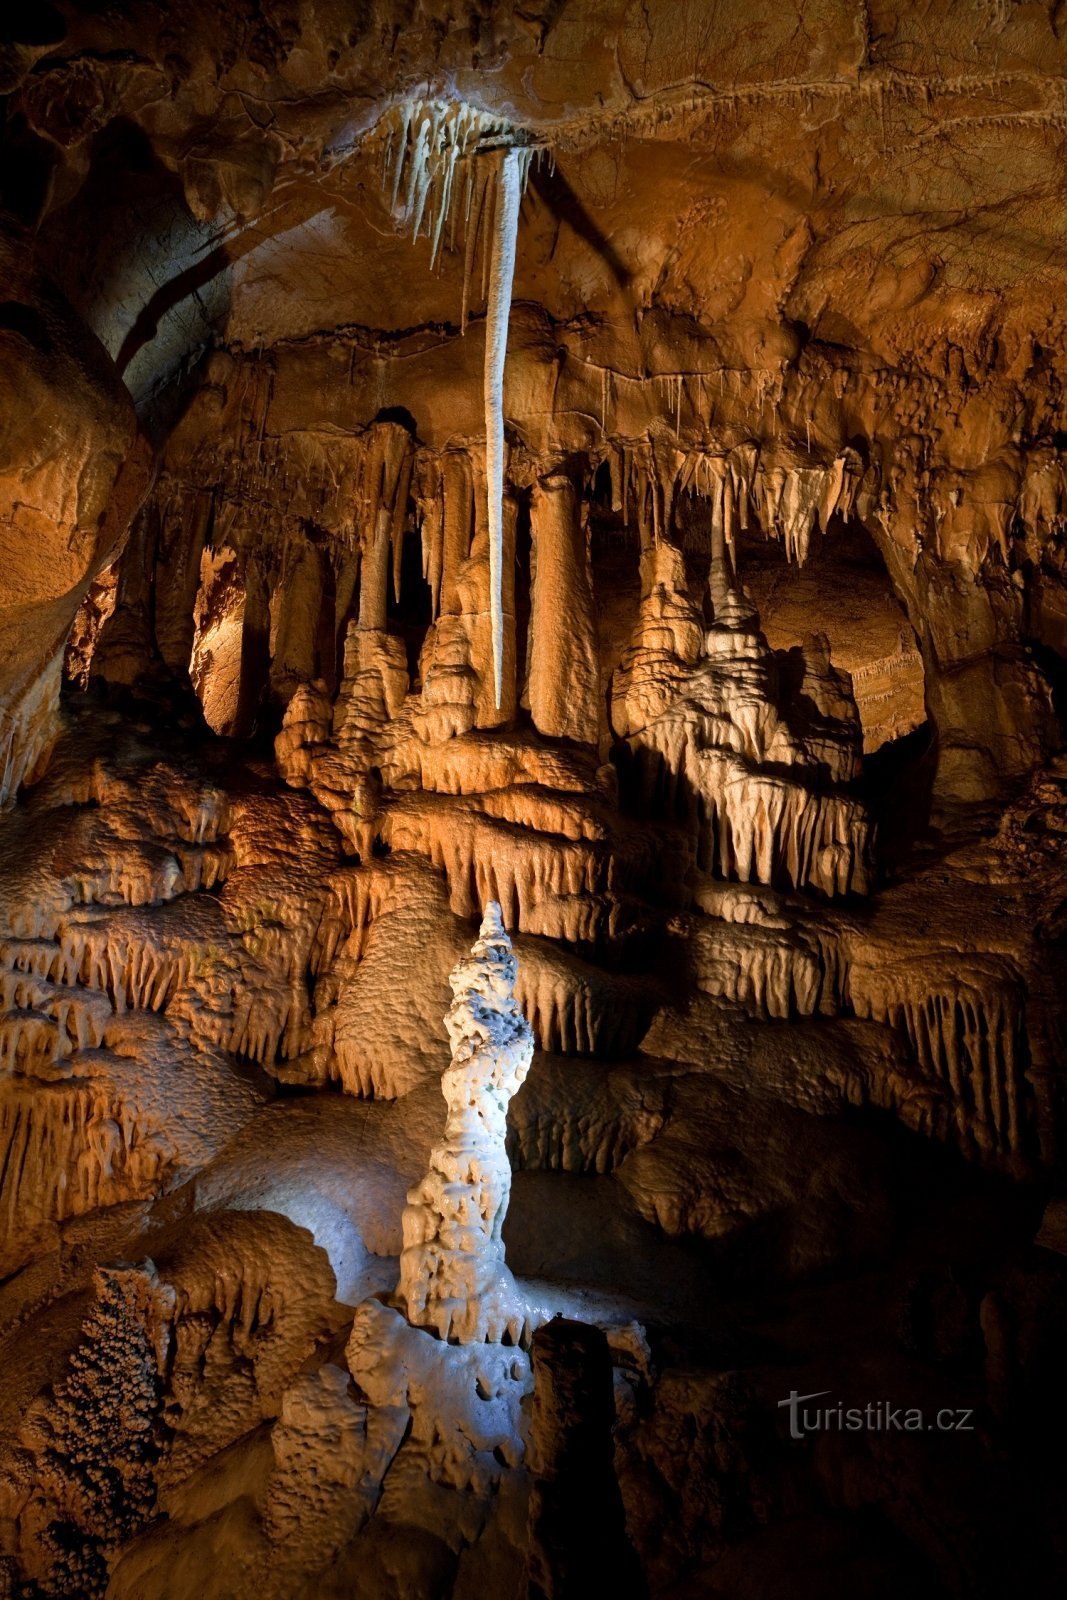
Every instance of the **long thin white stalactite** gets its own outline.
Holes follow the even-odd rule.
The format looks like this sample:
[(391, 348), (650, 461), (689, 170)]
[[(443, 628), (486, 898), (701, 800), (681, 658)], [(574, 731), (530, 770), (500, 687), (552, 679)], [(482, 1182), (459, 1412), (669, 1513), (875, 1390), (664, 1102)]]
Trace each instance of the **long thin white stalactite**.
[[(479, 154), (490, 158), (492, 145), (500, 140), (493, 176), (478, 189), (469, 168), (463, 210), (467, 235), (461, 326), (466, 327), (470, 278), (480, 230), (493, 212), (492, 240), (483, 240), (483, 261), (488, 266), (486, 329), (483, 385), (486, 437), (487, 518), (490, 572), (490, 609), (495, 705), (501, 710), (504, 696), (503, 531), (505, 447), (503, 408), (507, 336), (515, 266), (520, 205), (534, 151), (529, 144), (511, 144), (516, 132), (507, 123), (465, 103), (418, 102), (399, 105), (390, 119), (382, 180), (391, 190), (392, 207), (417, 237), (425, 224), (432, 240), (431, 266), (436, 262), (454, 202), (457, 165)], [(405, 169), (408, 183), (401, 189)]]
[(501, 151), (491, 258), (483, 381), (486, 436), (487, 503), (490, 570), (490, 607), (496, 708), (501, 709), (503, 694), (504, 617), (503, 612), (503, 510), (505, 447), (503, 403), (507, 339), (516, 254), (520, 202), (529, 153), (513, 147)]

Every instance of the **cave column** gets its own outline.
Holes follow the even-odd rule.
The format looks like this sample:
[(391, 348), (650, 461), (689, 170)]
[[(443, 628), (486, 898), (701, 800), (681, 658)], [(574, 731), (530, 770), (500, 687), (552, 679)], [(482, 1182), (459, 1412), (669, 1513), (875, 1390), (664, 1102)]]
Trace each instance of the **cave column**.
[(455, 614), (461, 610), (458, 582), (462, 567), (470, 555), (473, 525), (473, 486), (470, 460), (465, 453), (452, 451), (444, 455), (441, 465), (442, 520), (442, 564), (439, 609), (442, 615)]
[(892, 584), (918, 637), (923, 660), (927, 711), (937, 736), (938, 755), (934, 787), (934, 805), (991, 799), (1048, 756), (1059, 744), (1060, 734), (1048, 683), (1023, 640), (1023, 605), (1018, 589), (969, 571), (962, 563), (939, 561), (929, 549), (916, 556), (873, 520), (867, 526), (884, 559)]
[(389, 510), (381, 505), (377, 512), (374, 528), (364, 552), (360, 577), (358, 625), (361, 630), (385, 631), (387, 623), (388, 586), (391, 546), (390, 540), (391, 522)]
[(325, 587), (325, 564), (322, 552), (313, 545), (306, 544), (292, 550), (278, 599), (280, 603), (274, 657), (270, 673), (272, 692), (283, 705), (287, 703), (299, 685), (310, 681), (319, 675), (320, 637)]
[(535, 727), (545, 735), (596, 745), (599, 730), (600, 692), (596, 618), (587, 538), (581, 523), (579, 494), (571, 477), (559, 472), (537, 482), (531, 499), (532, 573), (528, 702)]
[(515, 600), (515, 566), (518, 507), (514, 495), (506, 491), (502, 508), (502, 570), (499, 596), (502, 622), (502, 676), (498, 695), (496, 689), (491, 598), (491, 573), (485, 529), (481, 531), (477, 549), (485, 554), (477, 566), (480, 596), (477, 659), (479, 682), (477, 727), (488, 728), (507, 725), (515, 717), (518, 701)]
[(726, 502), (730, 487), (724, 477), (715, 479), (711, 500), (710, 527), (710, 555), (708, 589), (712, 617), (717, 621), (723, 620), (729, 605), (732, 588), (732, 572), (728, 563), (725, 524)]
[(158, 511), (150, 501), (136, 518), (120, 563), (115, 607), (102, 628), (90, 666), (90, 681), (102, 681), (112, 684), (133, 685), (155, 660), (153, 633), (154, 576), (158, 538)]
[(334, 608), (331, 653), (336, 677), (339, 664), (342, 660), (349, 623), (355, 620), (354, 613), (358, 607), (359, 576), (362, 563), (361, 554), (358, 549), (343, 556), (334, 581)]
[(647, 1587), (627, 1532), (624, 1506), (614, 1466), (612, 1431), (615, 1419), (612, 1362), (607, 1337), (601, 1329), (559, 1316), (535, 1330), (532, 1343), (534, 1386), (527, 1465), (530, 1475), (527, 1600), (559, 1600), (598, 1593), (625, 1596), (635, 1600), (647, 1595)]
[(501, 571), (501, 613), (503, 625), (503, 672), (498, 705), (495, 685), (494, 646), (491, 612), (491, 578), (489, 534), (486, 510), (484, 463), (480, 460), (473, 461), (475, 531), (469, 560), (459, 570), (456, 598), (470, 636), (470, 657), (478, 682), (475, 704), (475, 727), (486, 729), (508, 725), (514, 718), (518, 702), (517, 677), (515, 597), (515, 568), (517, 503), (510, 489), (505, 494), (502, 511), (503, 561)]

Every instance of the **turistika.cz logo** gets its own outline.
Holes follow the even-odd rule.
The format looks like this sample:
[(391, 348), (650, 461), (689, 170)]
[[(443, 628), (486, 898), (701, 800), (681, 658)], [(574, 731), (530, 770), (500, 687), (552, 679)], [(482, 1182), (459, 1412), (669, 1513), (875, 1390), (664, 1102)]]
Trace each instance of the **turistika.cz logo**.
[(778, 1402), (778, 1409), (788, 1408), (790, 1437), (800, 1439), (814, 1433), (837, 1432), (974, 1432), (973, 1409), (957, 1407), (939, 1409), (931, 1414), (921, 1408), (898, 1406), (886, 1400), (871, 1401), (861, 1406), (847, 1406), (841, 1401), (826, 1406), (810, 1405), (830, 1394), (830, 1390), (801, 1394), (792, 1389), (788, 1397)]

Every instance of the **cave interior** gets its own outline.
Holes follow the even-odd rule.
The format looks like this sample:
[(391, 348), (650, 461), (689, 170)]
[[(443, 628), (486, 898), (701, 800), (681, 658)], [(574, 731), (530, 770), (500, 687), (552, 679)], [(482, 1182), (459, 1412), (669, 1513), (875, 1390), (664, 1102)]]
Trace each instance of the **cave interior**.
[(1067, 21), (1060, 3), (639, 0), (5, 0), (0, 33), (0, 1596), (16, 1600), (712, 1600), (1060, 1597), (1067, 1582), (1067, 1380), (1067, 356)]

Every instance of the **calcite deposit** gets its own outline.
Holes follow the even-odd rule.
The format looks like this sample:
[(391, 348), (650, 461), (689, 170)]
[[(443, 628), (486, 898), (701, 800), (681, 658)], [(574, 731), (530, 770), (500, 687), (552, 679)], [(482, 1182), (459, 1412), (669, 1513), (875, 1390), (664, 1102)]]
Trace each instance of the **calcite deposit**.
[[(1059, 1597), (1067, 1576), (1055, 1434), (1066, 1412), (1067, 950), (1067, 234), (1062, 151), (1067, 23), (1059, 4), (487, 0), (39, 1), (0, 15), (0, 1595), (19, 1600), (415, 1600), (890, 1596)], [(789, 1394), (922, 1412), (923, 1426), (790, 1429)]]
[(501, 1341), (505, 1334), (513, 1345), (529, 1330), (530, 1314), (505, 1265), (502, 1232), (510, 1194), (511, 1170), (506, 1150), (506, 1121), (509, 1102), (528, 1074), (534, 1048), (534, 1034), (513, 996), (517, 966), (495, 902), (490, 901), (472, 955), (449, 975), (454, 999), (445, 1019), (453, 1057), (441, 1081), (447, 1112), (442, 1140), (431, 1148), (429, 1172), (407, 1198), (399, 1293), (413, 1325), (433, 1327), (441, 1338), (467, 1344)]

